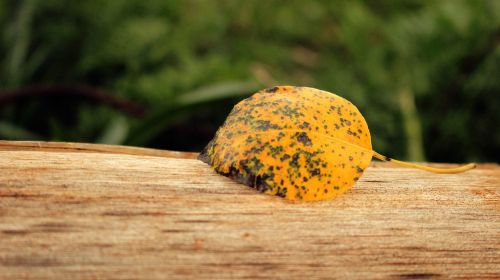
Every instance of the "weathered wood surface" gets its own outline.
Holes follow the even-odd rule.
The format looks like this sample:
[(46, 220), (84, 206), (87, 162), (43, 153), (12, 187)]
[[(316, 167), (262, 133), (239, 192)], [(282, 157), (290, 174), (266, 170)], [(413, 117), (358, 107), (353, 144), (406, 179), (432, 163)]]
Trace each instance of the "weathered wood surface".
[(378, 163), (369, 168), (354, 188), (333, 201), (314, 203), (290, 203), (278, 197), (266, 196), (214, 173), (209, 166), (194, 159), (172, 158), (76, 151), (71, 153), (56, 149), (29, 150), (9, 149), (0, 146), (0, 279), (161, 279), (282, 278), (291, 279), (328, 278), (391, 279), (446, 278), (500, 279), (500, 205), (499, 201), (500, 169), (498, 165), (479, 165), (477, 169), (458, 175), (440, 175)]
[(26, 151), (43, 151), (66, 152), (98, 153), (119, 154), (123, 154), (147, 156), (152, 156), (176, 158), (190, 158), (195, 159), (198, 153), (162, 150), (146, 148), (113, 145), (82, 143), (56, 142), (28, 141), (10, 141), (0, 140), (0, 151), (17, 151), (21, 150)]

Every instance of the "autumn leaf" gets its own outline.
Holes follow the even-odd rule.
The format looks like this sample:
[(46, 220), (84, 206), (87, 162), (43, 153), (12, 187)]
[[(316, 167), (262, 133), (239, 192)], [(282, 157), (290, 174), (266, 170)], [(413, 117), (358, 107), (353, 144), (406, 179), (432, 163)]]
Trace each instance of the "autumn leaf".
[(200, 154), (199, 159), (211, 165), (219, 173), (267, 194), (280, 196), (290, 200), (300, 200), (307, 201), (331, 199), (352, 187), (370, 164), (372, 157), (438, 173), (455, 173), (473, 168), (474, 164), (452, 169), (438, 169), (394, 160), (379, 154), (372, 150), (370, 133), (367, 123), (357, 108), (349, 101), (337, 95), (328, 92), (306, 87), (280, 86), (263, 90), (237, 104), (217, 132), (214, 138)]

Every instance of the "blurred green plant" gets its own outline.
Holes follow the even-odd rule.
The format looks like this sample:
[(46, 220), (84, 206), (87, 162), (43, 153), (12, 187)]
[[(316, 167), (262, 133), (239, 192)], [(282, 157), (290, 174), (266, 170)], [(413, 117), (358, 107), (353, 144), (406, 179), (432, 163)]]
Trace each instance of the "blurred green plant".
[[(32, 0), (12, 1), (0, 0), (0, 28), (2, 32), (0, 66), (0, 139), (34, 139), (128, 144), (173, 149), (199, 150), (211, 137), (235, 102), (262, 87), (280, 84), (311, 86), (338, 93), (352, 101), (364, 113), (373, 135), (373, 145), (382, 153), (411, 160), (451, 161), (500, 161), (497, 155), (500, 145), (499, 121), (500, 61), (500, 1), (491, 0), (395, 1), (355, 1), (351, 0), (329, 1), (268, 1), (190, 0), (184, 1), (140, 0), (118, 1), (92, 0), (74, 3), (56, 0)], [(40, 95), (16, 96), (22, 86), (38, 84), (61, 85), (83, 84), (106, 90), (110, 96), (146, 109), (146, 113), (138, 115), (84, 95), (69, 93), (55, 96)]]

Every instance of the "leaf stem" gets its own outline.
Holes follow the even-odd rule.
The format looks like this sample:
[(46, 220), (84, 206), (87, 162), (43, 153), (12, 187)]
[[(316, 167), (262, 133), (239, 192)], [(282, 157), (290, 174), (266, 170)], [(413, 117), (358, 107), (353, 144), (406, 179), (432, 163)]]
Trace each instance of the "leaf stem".
[(471, 163), (461, 166), (454, 168), (439, 168), (422, 165), (414, 163), (407, 162), (396, 160), (380, 154), (374, 151), (373, 152), (373, 156), (381, 161), (392, 162), (399, 165), (412, 168), (415, 168), (435, 173), (444, 174), (454, 174), (464, 172), (468, 170), (472, 169), (476, 167), (476, 163)]

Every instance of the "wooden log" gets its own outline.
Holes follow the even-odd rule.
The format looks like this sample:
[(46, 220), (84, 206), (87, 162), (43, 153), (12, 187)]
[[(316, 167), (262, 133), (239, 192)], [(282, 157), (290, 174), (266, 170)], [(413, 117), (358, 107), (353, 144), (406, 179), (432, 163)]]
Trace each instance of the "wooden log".
[(152, 156), (106, 152), (106, 147), (92, 145), (92, 149), (69, 148), (72, 144), (37, 143), (1, 142), (0, 147), (0, 279), (171, 279), (272, 278), (305, 279), (313, 278), (386, 279), (468, 278), (473, 279), (500, 279), (500, 206), (499, 202), (500, 166), (493, 164), (478, 165), (477, 169), (457, 175), (441, 175), (380, 163), (372, 164), (353, 189), (332, 201), (308, 203), (291, 203), (280, 198), (265, 195), (217, 174), (207, 165), (193, 158), (193, 154), (171, 154), (153, 151)]

